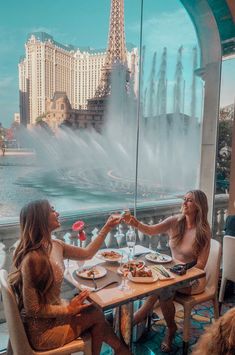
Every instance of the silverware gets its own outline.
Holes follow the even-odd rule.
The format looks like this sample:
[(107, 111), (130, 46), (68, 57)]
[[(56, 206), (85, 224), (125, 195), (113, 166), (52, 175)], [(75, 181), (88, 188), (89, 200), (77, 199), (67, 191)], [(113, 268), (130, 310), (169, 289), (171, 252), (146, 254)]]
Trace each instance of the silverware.
[(95, 275), (93, 271), (92, 276), (92, 280), (94, 284), (94, 287), (95, 291), (96, 291), (98, 287), (96, 282), (95, 279)]
[(90, 291), (93, 292), (97, 292), (113, 284), (118, 283), (118, 281), (112, 281), (98, 288), (96, 287), (95, 286), (94, 290)]

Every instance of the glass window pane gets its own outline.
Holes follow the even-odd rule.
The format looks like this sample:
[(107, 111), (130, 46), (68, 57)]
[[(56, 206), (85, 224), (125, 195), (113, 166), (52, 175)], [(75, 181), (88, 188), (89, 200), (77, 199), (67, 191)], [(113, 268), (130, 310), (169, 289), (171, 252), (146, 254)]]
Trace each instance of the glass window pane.
[(143, 65), (141, 81), (141, 101), (142, 113), (140, 130), (138, 185), (138, 202), (157, 200), (181, 194), (189, 189), (196, 188), (199, 183), (202, 108), (203, 86), (199, 73), (199, 58), (200, 54), (195, 29), (185, 9), (179, 1), (163, 1), (144, 1), (143, 38)]
[[(130, 2), (100, 0), (96, 2), (89, 0), (83, 3), (72, 0), (67, 3), (60, 2), (56, 11), (53, 5), (48, 5), (43, 0), (39, 3), (25, 2), (30, 16), (26, 16), (23, 5), (15, 12), (21, 15), (21, 22), (15, 17), (9, 21), (2, 22), (9, 39), (15, 47), (12, 51), (10, 64), (7, 65), (8, 55), (3, 56), (1, 68), (15, 79), (8, 85), (9, 90), (14, 89), (14, 112), (20, 112), (12, 126), (13, 112), (9, 105), (2, 125), (3, 139), (7, 147), (4, 159), (0, 163), (2, 167), (1, 180), (4, 191), (1, 201), (0, 216), (16, 216), (23, 205), (32, 199), (48, 198), (59, 211), (101, 209), (120, 209), (133, 206), (135, 182), (136, 136), (136, 123), (139, 67), (140, 13), (140, 1)], [(19, 127), (19, 120), (28, 130)], [(43, 12), (47, 7), (47, 15)], [(6, 4), (6, 18), (8, 13)], [(18, 102), (18, 89), (20, 98)], [(19, 73), (19, 85), (17, 78)]]

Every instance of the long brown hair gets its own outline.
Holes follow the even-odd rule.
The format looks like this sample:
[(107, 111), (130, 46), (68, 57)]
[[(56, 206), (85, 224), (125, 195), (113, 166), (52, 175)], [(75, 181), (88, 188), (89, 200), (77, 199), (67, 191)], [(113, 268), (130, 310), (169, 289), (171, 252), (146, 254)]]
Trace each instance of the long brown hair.
[[(192, 194), (196, 208), (197, 208), (195, 223), (196, 227), (196, 236), (193, 247), (195, 257), (197, 257), (202, 250), (209, 242), (209, 238), (207, 237), (211, 235), (210, 227), (207, 219), (208, 211), (208, 205), (207, 198), (204, 192), (200, 190), (192, 190), (187, 192), (188, 193)], [(185, 233), (186, 227), (186, 218), (183, 214), (178, 218), (177, 229), (177, 233), (173, 237), (173, 241), (175, 245), (179, 245)]]
[[(22, 263), (25, 257), (30, 253), (36, 253), (40, 256), (39, 261), (40, 259), (39, 265), (34, 263), (30, 263), (30, 275), (27, 275), (33, 283), (34, 286), (37, 292), (41, 303), (45, 304), (47, 300), (47, 293), (54, 281), (53, 271), (49, 259), (49, 255), (52, 245), (50, 232), (48, 222), (51, 206), (47, 200), (38, 200), (31, 202), (23, 207), (20, 213), (20, 240), (13, 257), (13, 272), (9, 274), (9, 281), (16, 293), (18, 298), (19, 308), (23, 308), (22, 289)], [(38, 270), (41, 272), (37, 272), (37, 278), (34, 273)]]

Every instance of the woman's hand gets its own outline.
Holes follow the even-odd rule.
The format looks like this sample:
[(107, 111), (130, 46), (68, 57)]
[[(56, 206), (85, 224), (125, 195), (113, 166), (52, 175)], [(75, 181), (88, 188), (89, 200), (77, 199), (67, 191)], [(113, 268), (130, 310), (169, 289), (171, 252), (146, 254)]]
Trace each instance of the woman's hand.
[(70, 302), (68, 306), (69, 312), (74, 314), (81, 313), (81, 311), (82, 311), (87, 308), (90, 307), (91, 304), (87, 303), (84, 304), (84, 302), (87, 298), (89, 296), (89, 292), (88, 290), (84, 290), (80, 292), (79, 295), (75, 296)]
[(138, 228), (138, 223), (139, 223), (137, 219), (132, 215), (131, 214), (129, 210), (127, 210), (122, 216), (122, 221), (129, 225), (130, 225), (135, 228)]
[(130, 224), (132, 218), (133, 218), (135, 217), (131, 215), (130, 210), (126, 210), (121, 214), (122, 216), (122, 222), (123, 220), (126, 224)]
[(111, 229), (115, 227), (117, 225), (122, 221), (122, 215), (120, 214), (112, 214), (108, 219), (105, 225), (106, 226)]

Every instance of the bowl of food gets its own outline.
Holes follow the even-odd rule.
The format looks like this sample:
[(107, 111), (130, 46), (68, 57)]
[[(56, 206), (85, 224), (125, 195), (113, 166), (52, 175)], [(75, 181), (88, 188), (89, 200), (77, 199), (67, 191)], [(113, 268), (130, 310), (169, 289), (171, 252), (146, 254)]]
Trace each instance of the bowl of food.
[(106, 250), (102, 251), (99, 251), (97, 255), (95, 255), (99, 258), (100, 258), (105, 261), (112, 262), (116, 262), (120, 260), (122, 258), (122, 254), (119, 253), (113, 250)]
[(142, 260), (134, 260), (123, 263), (118, 269), (118, 273), (121, 274), (122, 274), (127, 271), (130, 272), (134, 271), (135, 270), (140, 270), (144, 268), (145, 264), (146, 263)]
[(136, 269), (130, 272), (129, 271), (128, 278), (129, 280), (138, 283), (152, 283), (158, 280), (158, 278), (157, 274), (148, 267), (145, 267), (139, 270)]

